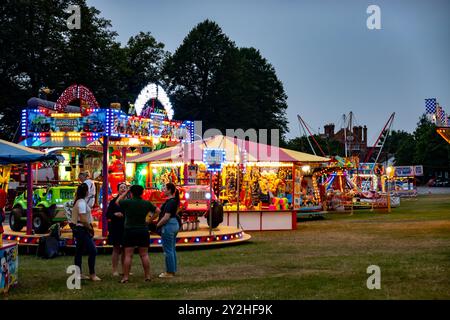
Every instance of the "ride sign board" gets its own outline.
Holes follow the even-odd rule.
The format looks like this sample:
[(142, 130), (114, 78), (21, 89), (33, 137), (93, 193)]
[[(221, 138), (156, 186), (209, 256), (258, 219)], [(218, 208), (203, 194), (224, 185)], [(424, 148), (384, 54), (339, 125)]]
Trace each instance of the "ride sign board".
[(398, 177), (405, 177), (422, 176), (423, 174), (423, 166), (421, 165), (419, 166), (398, 166), (394, 167), (395, 169), (395, 176)]
[(225, 150), (223, 149), (205, 149), (204, 152), (203, 157), (203, 161), (206, 165), (208, 171), (221, 171), (223, 166), (223, 164), (225, 161)]

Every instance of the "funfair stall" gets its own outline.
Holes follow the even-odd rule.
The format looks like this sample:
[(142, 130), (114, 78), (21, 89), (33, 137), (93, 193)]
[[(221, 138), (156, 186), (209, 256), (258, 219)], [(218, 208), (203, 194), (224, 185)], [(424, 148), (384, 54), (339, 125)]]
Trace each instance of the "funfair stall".
[[(127, 160), (135, 164), (144, 185), (150, 192), (160, 189), (164, 183), (173, 182), (181, 186), (183, 199), (187, 209), (201, 207), (207, 213), (209, 199), (217, 199), (223, 206), (224, 213), (223, 224), (227, 226), (241, 226), (245, 230), (291, 230), (296, 228), (297, 212), (303, 208), (320, 205), (320, 201), (314, 195), (314, 187), (304, 183), (305, 170), (320, 166), (330, 159), (227, 136), (218, 135), (213, 137), (188, 143), (181, 143), (173, 147), (132, 157)], [(210, 158), (214, 158), (215, 170), (211, 170)]]
[(417, 188), (416, 181), (417, 177), (423, 176), (423, 165), (418, 166), (394, 166), (393, 169), (394, 174), (390, 179), (386, 179), (385, 190), (391, 190), (394, 195), (403, 198), (417, 197)]

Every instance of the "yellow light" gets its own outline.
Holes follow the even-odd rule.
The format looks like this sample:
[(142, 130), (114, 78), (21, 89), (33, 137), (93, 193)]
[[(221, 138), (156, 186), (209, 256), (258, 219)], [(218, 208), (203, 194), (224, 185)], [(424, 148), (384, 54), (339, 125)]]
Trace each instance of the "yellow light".
[(182, 166), (185, 164), (182, 162), (169, 162), (165, 163), (152, 163), (152, 167), (157, 167), (155, 168), (162, 167), (177, 167)]
[(303, 165), (305, 166), (301, 166), (303, 167), (301, 168), (304, 173), (308, 173), (311, 169), (312, 168), (308, 165)]
[(266, 167), (292, 167), (292, 163), (286, 162), (287, 163), (281, 162), (250, 162), (246, 164), (247, 166)]
[(142, 175), (147, 175), (148, 172), (147, 169), (142, 169), (141, 172)]
[(139, 139), (135, 138), (129, 138), (128, 142), (130, 146), (139, 145), (141, 144)]

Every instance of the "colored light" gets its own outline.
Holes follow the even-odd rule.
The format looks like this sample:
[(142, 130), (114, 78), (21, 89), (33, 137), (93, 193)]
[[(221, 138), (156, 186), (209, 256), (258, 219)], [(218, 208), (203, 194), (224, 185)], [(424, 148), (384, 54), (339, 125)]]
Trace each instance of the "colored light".
[(184, 242), (187, 243), (188, 241), (187, 237), (186, 239), (185, 237)]
[(162, 242), (160, 238), (158, 241), (158, 244), (161, 244)]
[(198, 238), (195, 239), (196, 242), (200, 242), (200, 239)]

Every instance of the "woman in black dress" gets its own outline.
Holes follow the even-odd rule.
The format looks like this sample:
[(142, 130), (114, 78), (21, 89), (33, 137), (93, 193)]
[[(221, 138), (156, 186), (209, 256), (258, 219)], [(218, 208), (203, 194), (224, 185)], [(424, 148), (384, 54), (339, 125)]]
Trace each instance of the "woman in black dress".
[(119, 194), (114, 198), (110, 202), (107, 210), (108, 228), (108, 243), (113, 246), (112, 259), (112, 268), (113, 276), (119, 276), (118, 268), (119, 258), (121, 261), (122, 270), (124, 270), (123, 238), (124, 230), (124, 214), (120, 206), (115, 202), (120, 195), (128, 192), (128, 188), (124, 182), (123, 182), (118, 185)]

